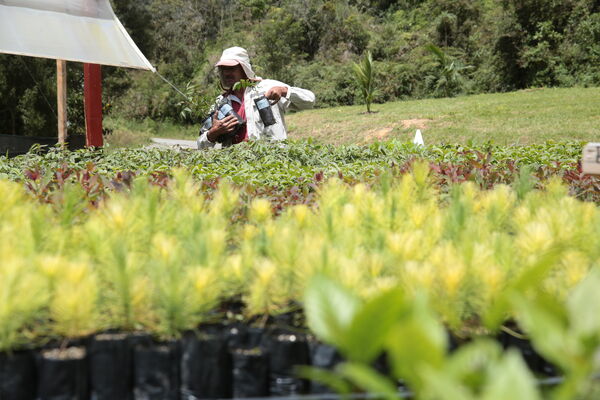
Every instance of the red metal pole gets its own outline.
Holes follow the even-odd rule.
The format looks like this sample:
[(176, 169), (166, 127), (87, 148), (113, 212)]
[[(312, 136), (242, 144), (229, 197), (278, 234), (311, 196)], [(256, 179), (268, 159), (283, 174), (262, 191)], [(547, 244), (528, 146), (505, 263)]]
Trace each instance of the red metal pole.
[(86, 146), (99, 147), (103, 147), (102, 124), (102, 85), (101, 66), (97, 64), (92, 64), (84, 63), (84, 102), (86, 125)]

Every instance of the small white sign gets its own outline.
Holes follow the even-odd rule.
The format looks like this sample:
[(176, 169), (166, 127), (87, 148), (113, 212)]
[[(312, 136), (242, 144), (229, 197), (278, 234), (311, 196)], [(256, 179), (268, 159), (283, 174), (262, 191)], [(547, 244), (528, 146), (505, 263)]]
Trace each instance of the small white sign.
[(596, 175), (600, 175), (600, 143), (589, 143), (583, 148), (582, 167), (583, 173), (587, 174)]
[(415, 136), (413, 140), (413, 143), (419, 146), (424, 146), (424, 143), (421, 131), (419, 130), (421, 129), (417, 129), (416, 132)]

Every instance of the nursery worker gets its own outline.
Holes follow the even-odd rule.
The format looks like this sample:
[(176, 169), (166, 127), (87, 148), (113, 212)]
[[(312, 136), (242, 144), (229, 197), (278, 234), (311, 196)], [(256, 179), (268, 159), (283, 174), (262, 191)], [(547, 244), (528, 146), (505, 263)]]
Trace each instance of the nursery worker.
[[(199, 149), (214, 147), (217, 142), (227, 146), (250, 140), (266, 139), (271, 140), (283, 140), (287, 138), (287, 133), (284, 118), (284, 113), (288, 108), (303, 109), (312, 108), (315, 102), (315, 95), (309, 90), (293, 87), (281, 82), (257, 77), (252, 69), (246, 49), (239, 47), (233, 47), (224, 50), (219, 61), (215, 65), (218, 69), (221, 87), (224, 91), (216, 100), (211, 113), (226, 102), (226, 107), (220, 109), (225, 112), (232, 108), (240, 118), (234, 115), (229, 115), (219, 120), (217, 111), (203, 123), (197, 143)], [(243, 79), (250, 81), (255, 85), (233, 90), (233, 85)], [(267, 98), (260, 101), (263, 95)], [(265, 112), (269, 113), (266, 117)]]

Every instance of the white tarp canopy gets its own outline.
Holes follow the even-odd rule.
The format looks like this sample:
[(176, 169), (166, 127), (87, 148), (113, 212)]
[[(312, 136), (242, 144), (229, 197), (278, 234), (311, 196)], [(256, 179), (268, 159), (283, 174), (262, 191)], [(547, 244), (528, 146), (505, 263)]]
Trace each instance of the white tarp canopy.
[(5, 53), (89, 63), (135, 68), (155, 71), (155, 69), (141, 52), (130, 37), (114, 13), (108, 0), (0, 0), (0, 53)]

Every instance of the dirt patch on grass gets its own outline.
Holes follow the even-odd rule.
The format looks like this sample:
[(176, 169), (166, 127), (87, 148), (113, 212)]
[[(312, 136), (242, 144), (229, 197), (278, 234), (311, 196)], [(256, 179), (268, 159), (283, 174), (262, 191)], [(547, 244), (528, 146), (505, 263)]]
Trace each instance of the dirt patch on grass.
[(401, 129), (426, 129), (429, 125), (429, 123), (433, 121), (429, 119), (409, 119), (405, 120), (402, 120), (390, 126), (382, 127), (377, 128), (366, 131), (364, 135), (364, 142), (370, 142), (376, 140), (384, 140), (393, 134), (392, 133), (398, 128)]
[(370, 142), (376, 140), (384, 140), (390, 136), (397, 128), (402, 129), (426, 129), (432, 121), (431, 119), (408, 119), (406, 120), (402, 120), (397, 123), (385, 127), (381, 127), (374, 129), (369, 130), (365, 132), (364, 137), (364, 142)]
[(425, 129), (429, 126), (427, 125), (433, 120), (427, 119), (409, 119), (407, 120), (403, 120), (400, 122), (403, 128), (406, 129), (414, 128), (419, 129)]
[(390, 135), (393, 131), (394, 127), (383, 127), (385, 128), (380, 128), (372, 130), (370, 130), (365, 133), (364, 140), (365, 142), (369, 142), (375, 140), (381, 140), (385, 138)]

